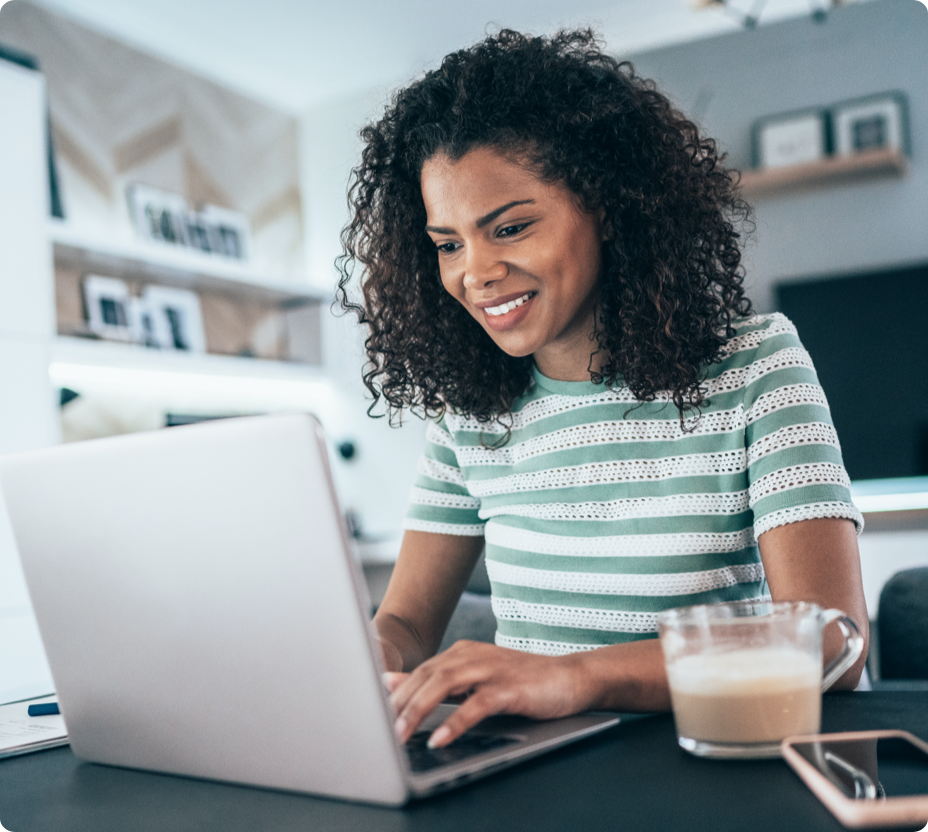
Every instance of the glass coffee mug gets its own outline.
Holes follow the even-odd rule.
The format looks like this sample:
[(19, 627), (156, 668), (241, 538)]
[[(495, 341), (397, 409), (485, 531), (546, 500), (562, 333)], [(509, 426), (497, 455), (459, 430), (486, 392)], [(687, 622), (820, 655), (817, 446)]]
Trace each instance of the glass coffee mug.
[[(748, 601), (665, 610), (658, 615), (658, 626), (668, 674), (673, 711), (680, 747), (700, 757), (759, 758), (779, 756), (780, 741), (788, 736), (819, 733), (821, 717), (821, 695), (860, 657), (864, 642), (854, 621), (840, 611), (804, 602)], [(834, 621), (844, 635), (844, 650), (822, 671), (822, 628)]]

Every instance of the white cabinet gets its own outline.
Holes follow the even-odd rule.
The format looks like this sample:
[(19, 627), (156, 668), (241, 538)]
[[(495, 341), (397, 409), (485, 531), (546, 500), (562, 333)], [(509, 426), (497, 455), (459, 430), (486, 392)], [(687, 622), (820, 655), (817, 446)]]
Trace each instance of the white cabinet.
[[(62, 440), (59, 387), (71, 387), (84, 395), (67, 407), (88, 399), (100, 408), (148, 408), (155, 417), (128, 425), (100, 420), (100, 433), (161, 426), (165, 410), (183, 414), (255, 413), (276, 410), (312, 410), (331, 423), (338, 423), (332, 387), (323, 372), (320, 319), (328, 301), (308, 287), (301, 276), (257, 274), (247, 263), (131, 240), (115, 240), (49, 218), (46, 143), (47, 116), (43, 76), (0, 60), (0, 454), (55, 445)], [(86, 335), (80, 283), (88, 272), (124, 279), (135, 290), (154, 284), (191, 289), (200, 295), (206, 327), (207, 348), (218, 354), (165, 351), (75, 336)], [(0, 504), (0, 702), (47, 692), (52, 686), (6, 513)], [(247, 356), (264, 352), (270, 359)]]
[[(54, 303), (51, 253), (46, 232), (48, 209), (45, 90), (42, 76), (0, 60), (0, 267), (0, 454), (54, 445), (60, 439), (56, 394), (47, 373), (54, 339)], [(51, 683), (6, 513), (0, 505), (0, 702), (50, 690)]]
[[(48, 198), (45, 126), (45, 93), (43, 80), (37, 73), (0, 61), (0, 189), (0, 373), (0, 399), (4, 413), (0, 441), (0, 453), (54, 443), (58, 437), (48, 413), (54, 414), (54, 401), (46, 372), (38, 380), (28, 378), (30, 371), (25, 365), (34, 364), (38, 354), (49, 347), (54, 335), (54, 304), (51, 257), (46, 234)], [(13, 424), (20, 426), (33, 420), (43, 427), (21, 433)]]

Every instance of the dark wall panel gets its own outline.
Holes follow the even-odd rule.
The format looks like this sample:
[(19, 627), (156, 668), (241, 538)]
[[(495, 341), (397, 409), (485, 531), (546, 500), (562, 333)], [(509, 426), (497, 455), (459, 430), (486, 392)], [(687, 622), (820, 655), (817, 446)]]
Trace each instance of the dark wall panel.
[(830, 404), (850, 478), (865, 479), (928, 475), (928, 264), (916, 267), (829, 279), (785, 284), (778, 287), (778, 307), (796, 324), (801, 339), (811, 355)]

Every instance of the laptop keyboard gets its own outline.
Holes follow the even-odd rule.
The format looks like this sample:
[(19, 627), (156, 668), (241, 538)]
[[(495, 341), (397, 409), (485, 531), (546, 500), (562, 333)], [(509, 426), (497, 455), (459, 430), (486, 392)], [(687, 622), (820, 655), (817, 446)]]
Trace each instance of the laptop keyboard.
[(430, 749), (426, 745), (430, 736), (430, 731), (420, 731), (413, 734), (405, 745), (413, 772), (424, 772), (515, 743), (516, 739), (512, 737), (488, 734), (466, 733), (444, 748)]

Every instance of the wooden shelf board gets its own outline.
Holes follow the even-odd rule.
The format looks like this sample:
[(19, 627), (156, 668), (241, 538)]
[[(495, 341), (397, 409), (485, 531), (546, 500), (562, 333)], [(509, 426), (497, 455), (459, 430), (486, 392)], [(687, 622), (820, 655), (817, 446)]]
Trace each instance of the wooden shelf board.
[(773, 169), (758, 169), (742, 172), (741, 189), (751, 196), (785, 191), (828, 182), (860, 178), (877, 175), (902, 175), (907, 171), (908, 161), (904, 153), (896, 149), (878, 149), (858, 153), (851, 156), (836, 156), (805, 164)]

